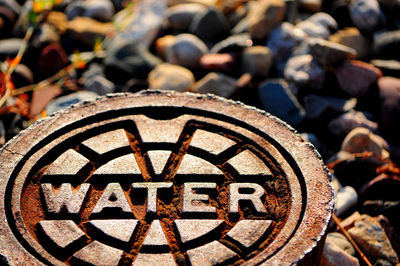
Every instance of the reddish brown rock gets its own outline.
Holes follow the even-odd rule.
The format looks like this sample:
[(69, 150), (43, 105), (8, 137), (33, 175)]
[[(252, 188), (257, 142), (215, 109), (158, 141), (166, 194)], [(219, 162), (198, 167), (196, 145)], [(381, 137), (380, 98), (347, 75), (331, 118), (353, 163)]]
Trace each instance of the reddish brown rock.
[(336, 68), (334, 72), (341, 88), (343, 90), (352, 96), (356, 97), (360, 97), (364, 96), (368, 92), (371, 85), (378, 80), (378, 78), (382, 76), (382, 72), (377, 68), (370, 64), (361, 61), (354, 60), (348, 61)]
[(231, 54), (225, 53), (227, 54), (207, 54), (203, 55), (200, 59), (200, 63), (201, 67), (209, 71), (219, 71), (228, 72), (232, 70), (236, 63), (235, 57)]
[(383, 77), (378, 80), (379, 93), (380, 113), (380, 126), (383, 132), (384, 136), (386, 136), (390, 142), (400, 144), (400, 103), (400, 79), (392, 77)]
[(383, 174), (381, 174), (363, 186), (360, 190), (360, 197), (364, 200), (368, 199), (371, 200), (377, 199), (388, 200), (396, 200), (399, 198), (400, 184), (400, 177), (398, 176)]
[(62, 69), (67, 66), (68, 62), (67, 56), (63, 48), (57, 43), (52, 43), (45, 47), (42, 51), (39, 59), (37, 63), (37, 71), (45, 77), (49, 77), (49, 76), (53, 75)]

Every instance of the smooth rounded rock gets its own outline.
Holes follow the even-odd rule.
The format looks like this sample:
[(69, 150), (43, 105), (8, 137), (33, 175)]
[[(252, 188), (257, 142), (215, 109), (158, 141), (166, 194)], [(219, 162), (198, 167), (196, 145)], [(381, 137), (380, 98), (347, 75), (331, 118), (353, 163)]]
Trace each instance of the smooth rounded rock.
[(111, 1), (107, 0), (77, 0), (79, 1), (74, 1), (70, 4), (68, 6), (65, 12), (70, 21), (76, 17), (89, 17), (101, 21), (108, 22), (112, 20), (114, 13), (114, 7)]
[(160, 89), (180, 91), (182, 92), (190, 90), (191, 87), (194, 83), (195, 79), (191, 71), (183, 67), (166, 63), (159, 65), (149, 73), (148, 79), (149, 83), (149, 87), (152, 89)]
[(337, 23), (333, 17), (326, 13), (320, 12), (318, 12), (307, 19), (296, 24), (297, 27), (301, 29), (310, 37), (317, 37), (325, 39), (328, 39), (331, 34), (331, 32), (336, 30), (338, 26)]
[(267, 40), (267, 47), (271, 49), (274, 55), (274, 60), (277, 65), (285, 62), (290, 56), (295, 48), (301, 44), (305, 40), (307, 36), (302, 30), (295, 26), (287, 22), (280, 23), (280, 25), (273, 29)]
[(361, 61), (355, 60), (350, 61), (346, 61), (341, 65), (335, 69), (334, 73), (341, 88), (350, 95), (356, 97), (361, 97), (367, 94), (373, 84), (382, 76), (382, 72), (377, 68), (370, 64)]
[(319, 64), (315, 61), (311, 55), (299, 55), (301, 56), (296, 56), (289, 59), (285, 67), (284, 71), (284, 75), (287, 80), (293, 82), (297, 85), (301, 87), (306, 87), (308, 86), (312, 88), (319, 89), (321, 88), (325, 79), (325, 72)]
[(400, 48), (400, 30), (395, 30), (393, 31), (388, 31), (375, 35), (373, 41), (373, 53), (376, 58), (385, 59), (392, 59), (400, 61), (400, 56), (398, 52)]
[(193, 85), (192, 91), (194, 92), (206, 94), (207, 93), (211, 93), (223, 97), (228, 98), (236, 92), (237, 88), (237, 81), (233, 78), (221, 73), (210, 72), (204, 77)]
[(333, 34), (329, 37), (329, 41), (330, 41), (344, 45), (349, 47), (352, 48), (357, 51), (357, 58), (363, 58), (369, 55), (369, 54), (371, 50), (371, 42), (363, 36), (357, 28), (353, 27), (349, 27), (338, 31)]
[(398, 119), (400, 116), (400, 107), (399, 103), (400, 99), (400, 79), (392, 77), (383, 77), (378, 80), (379, 93), (380, 115), (380, 126), (384, 135), (392, 142), (398, 144), (400, 143), (400, 120)]
[(229, 26), (227, 21), (223, 14), (218, 10), (213, 8), (209, 8), (208, 10), (202, 13), (197, 14), (193, 19), (189, 27), (189, 32), (190, 32), (205, 41), (214, 42), (221, 40), (226, 37), (229, 31)]
[(349, 47), (339, 44), (335, 43), (319, 38), (309, 38), (307, 41), (311, 53), (317, 62), (323, 66), (328, 66), (336, 64), (344, 61), (348, 59), (355, 59), (358, 53), (353, 49)]
[(353, 22), (357, 28), (363, 31), (372, 31), (378, 27), (380, 23), (381, 17), (379, 4), (377, 0), (356, 0), (352, 1), (349, 7), (350, 9), (350, 16)]
[(206, 6), (196, 3), (185, 3), (181, 4), (175, 5), (167, 9), (166, 13), (166, 17), (171, 28), (181, 30), (188, 29), (193, 19), (196, 15), (205, 13), (207, 10)]
[(197, 37), (191, 34), (181, 34), (175, 37), (174, 43), (167, 47), (166, 54), (166, 59), (168, 63), (175, 64), (185, 67), (190, 68), (196, 68), (200, 66), (200, 58), (209, 51), (208, 50), (207, 46)]
[(242, 54), (241, 63), (241, 69), (243, 73), (248, 73), (254, 76), (265, 78), (268, 76), (271, 67), (273, 63), (273, 54), (271, 50), (267, 47), (261, 46), (255, 46), (251, 47), (245, 48)]

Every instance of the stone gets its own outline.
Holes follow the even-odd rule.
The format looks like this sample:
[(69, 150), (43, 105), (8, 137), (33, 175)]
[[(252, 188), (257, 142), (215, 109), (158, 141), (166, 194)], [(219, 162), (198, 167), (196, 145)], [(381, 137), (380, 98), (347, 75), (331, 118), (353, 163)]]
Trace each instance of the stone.
[(398, 118), (400, 117), (400, 108), (399, 104), (400, 96), (400, 79), (393, 77), (383, 77), (379, 79), (378, 78), (379, 95), (380, 123), (380, 127), (384, 136), (388, 139), (388, 141), (396, 144), (400, 144), (400, 122)]
[(20, 47), (22, 43), (22, 39), (15, 38), (12, 38), (8, 39), (0, 40), (0, 59), (1, 61), (5, 61), (6, 58), (13, 58), (17, 55), (19, 48)]
[(250, 2), (249, 5), (249, 10), (247, 15), (245, 21), (248, 26), (249, 32), (252, 38), (257, 39), (265, 39), (269, 34), (274, 27), (275, 27), (283, 20), (286, 8), (285, 2), (280, 0), (260, 0), (262, 1)]
[(355, 60), (350, 61), (346, 61), (341, 65), (334, 70), (334, 73), (341, 88), (350, 95), (356, 97), (361, 97), (367, 94), (372, 84), (376, 82), (382, 75), (381, 71), (372, 65), (361, 61)]
[(43, 89), (33, 91), (32, 96), (31, 102), (29, 108), (29, 114), (32, 116), (36, 116), (43, 112), (50, 101), (61, 94), (62, 90), (59, 86), (55, 85), (50, 85)]
[(348, 59), (355, 59), (357, 55), (356, 50), (346, 46), (332, 42), (319, 38), (309, 38), (307, 41), (311, 54), (316, 61), (321, 65), (325, 67), (340, 63)]
[(228, 72), (232, 70), (235, 66), (236, 65), (236, 61), (234, 55), (226, 53), (222, 54), (206, 54), (201, 57), (200, 62), (201, 67), (209, 71), (217, 71)]
[(327, 241), (329, 238), (329, 241), (344, 251), (348, 254), (352, 256), (356, 256), (356, 252), (353, 246), (350, 242), (346, 237), (346, 236), (338, 232), (332, 232), (327, 234)]
[(273, 52), (274, 58), (275, 63), (278, 65), (286, 62), (286, 61), (290, 56), (296, 47), (300, 45), (306, 38), (307, 36), (302, 30), (295, 26), (287, 22), (280, 23), (280, 25), (273, 29), (267, 40), (267, 47)]
[(368, 119), (368, 115), (365, 113), (353, 110), (349, 111), (333, 119), (329, 122), (328, 127), (331, 133), (339, 138), (344, 138), (349, 132), (355, 128), (359, 127), (368, 128), (371, 132), (376, 133), (378, 132), (378, 124), (375, 122)]
[(168, 22), (169, 27), (180, 30), (187, 30), (189, 27), (194, 17), (199, 14), (204, 14), (207, 10), (206, 6), (198, 3), (184, 3), (182, 4), (178, 4), (168, 8), (166, 12), (166, 18)]
[(107, 35), (113, 31), (113, 27), (112, 23), (107, 22), (100, 22), (91, 18), (87, 17), (76, 17), (76, 18), (67, 22), (67, 29), (68, 35), (77, 40), (91, 47), (93, 47), (97, 39), (103, 40)]
[(114, 14), (114, 7), (111, 1), (107, 0), (81, 0), (77, 1), (74, 1), (69, 4), (66, 9), (65, 12), (69, 20), (73, 20), (77, 17), (89, 17), (100, 21), (107, 22), (111, 22)]
[(274, 115), (280, 118), (291, 125), (296, 126), (302, 123), (305, 118), (305, 111), (289, 88), (288, 84), (283, 80), (268, 80), (264, 83), (259, 86), (258, 91), (259, 97), (264, 109)]
[(378, 27), (381, 22), (381, 11), (377, 0), (355, 0), (350, 3), (349, 8), (350, 12), (350, 16), (355, 26), (362, 31), (372, 32)]
[(360, 265), (358, 259), (353, 256), (350, 255), (344, 251), (334, 244), (331, 240), (327, 239), (325, 243), (320, 264), (321, 265), (349, 265), (356, 266)]
[(175, 40), (175, 36), (171, 35), (167, 35), (157, 39), (155, 43), (155, 48), (157, 53), (162, 59), (166, 60), (167, 56), (167, 50), (174, 44)]
[(397, 255), (393, 249), (387, 236), (385, 232), (381, 226), (376, 220), (369, 216), (364, 214), (359, 219), (355, 221), (355, 226), (348, 231), (354, 240), (359, 246), (368, 258), (374, 263), (379, 259), (386, 259), (394, 264), (399, 263), (399, 259)]
[(338, 27), (337, 23), (333, 17), (326, 13), (320, 12), (318, 12), (305, 20), (300, 22), (295, 25), (302, 30), (310, 37), (315, 37), (324, 39), (328, 39), (331, 34), (331, 32), (336, 30)]
[(66, 15), (62, 12), (54, 11), (50, 11), (47, 16), (46, 18), (46, 22), (51, 25), (55, 27), (55, 28), (59, 34), (64, 34), (67, 30), (68, 26), (67, 28), (68, 19)]
[(150, 89), (154, 89), (159, 90), (159, 89), (180, 91), (182, 92), (191, 90), (189, 89), (194, 85), (195, 79), (191, 71), (183, 67), (166, 63), (164, 63), (159, 65), (149, 73), (148, 80)]
[(267, 47), (263, 46), (253, 46), (251, 47), (245, 48), (242, 54), (241, 59), (241, 69), (242, 73), (248, 73), (253, 76), (256, 77), (264, 78), (268, 77), (269, 72), (273, 63), (273, 54), (271, 50)]
[(348, 111), (354, 108), (357, 102), (358, 101), (354, 98), (349, 99), (329, 96), (322, 96), (314, 94), (310, 94), (304, 97), (304, 105), (306, 112), (307, 118), (312, 119), (325, 119)]
[(142, 1), (136, 5), (132, 5), (132, 7), (123, 9), (113, 17), (114, 24), (119, 26), (119, 30), (116, 34), (115, 38), (117, 42), (125, 42), (139, 44), (144, 46), (144, 48), (149, 48), (157, 36), (164, 22), (167, 8), (167, 0), (145, 0), (147, 1)]
[(51, 76), (55, 74), (68, 65), (68, 59), (66, 54), (64, 50), (59, 43), (53, 43), (48, 45), (43, 49), (37, 62), (37, 66), (36, 70), (41, 76), (46, 78)]
[(375, 263), (374, 266), (391, 266), (392, 264), (390, 261), (382, 259), (378, 259)]
[(397, 254), (398, 256), (400, 252), (400, 236), (397, 232), (393, 226), (390, 222), (388, 218), (382, 215), (378, 215), (377, 217), (374, 217), (384, 229), (386, 234), (388, 237), (390, 241), (393, 248)]
[(354, 227), (354, 222), (360, 218), (361, 216), (361, 214), (357, 211), (354, 212), (354, 213), (344, 219), (340, 222), (340, 225), (347, 230), (348, 230), (353, 227)]
[(237, 81), (233, 78), (224, 74), (220, 73), (210, 72), (204, 77), (193, 85), (192, 91), (205, 94), (208, 93), (212, 93), (219, 96), (227, 98), (231, 97), (235, 93), (237, 89), (236, 85)]
[(378, 156), (385, 158), (389, 156), (387, 151), (383, 148), (388, 146), (385, 140), (379, 136), (374, 134), (367, 128), (358, 127), (349, 132), (349, 133), (343, 141), (341, 148), (341, 150), (353, 153), (371, 152)]
[(363, 199), (376, 200), (380, 199), (381, 200), (398, 200), (398, 192), (400, 188), (400, 177), (393, 175), (388, 175), (383, 173), (379, 175), (364, 185), (360, 190), (360, 197)]
[(33, 46), (37, 47), (41, 47), (42, 45), (46, 45), (52, 43), (56, 43), (60, 42), (60, 36), (55, 27), (52, 25), (48, 23), (41, 23), (38, 30), (35, 34), (31, 41)]
[(71, 105), (84, 101), (92, 100), (99, 96), (96, 93), (87, 91), (81, 91), (73, 93), (72, 93), (68, 95), (56, 98), (49, 103), (46, 108), (46, 114), (51, 115), (68, 107)]
[(199, 38), (194, 35), (190, 34), (181, 34), (176, 37), (174, 43), (167, 48), (166, 55), (166, 60), (168, 63), (175, 64), (185, 67), (190, 68), (195, 68), (199, 67), (200, 63), (200, 58), (209, 51), (207, 47)]
[(370, 63), (381, 70), (383, 74), (383, 76), (389, 76), (396, 77), (400, 76), (400, 61), (396, 60), (386, 60), (374, 59), (376, 60), (371, 60)]
[(216, 9), (212, 8), (207, 8), (209, 9), (205, 12), (197, 14), (193, 19), (189, 27), (189, 32), (197, 36), (206, 42), (215, 42), (219, 41), (227, 36), (229, 32), (229, 27), (228, 23), (226, 19), (222, 13)]
[(357, 193), (354, 188), (350, 186), (347, 186), (340, 189), (335, 196), (335, 215), (340, 216), (350, 209), (356, 205), (358, 201), (358, 197)]
[(387, 31), (379, 34), (375, 34), (373, 40), (373, 53), (376, 58), (383, 59), (388, 59), (400, 61), (400, 56), (398, 52), (400, 48), (400, 30), (396, 30), (392, 31)]
[(289, 59), (285, 67), (284, 72), (284, 77), (290, 82), (294, 83), (300, 87), (308, 87), (318, 89), (322, 88), (325, 78), (325, 72), (319, 64), (315, 61), (311, 55), (299, 55), (301, 56), (296, 56)]
[(301, 0), (299, 3), (300, 8), (306, 11), (311, 13), (315, 13), (321, 11), (322, 5), (322, 1), (320, 0)]
[(352, 48), (357, 51), (357, 58), (364, 58), (369, 55), (369, 54), (371, 50), (371, 43), (368, 39), (363, 36), (357, 28), (353, 27), (349, 27), (344, 29), (343, 29), (336, 32), (329, 37), (329, 41), (344, 45), (349, 47)]
[(400, 220), (399, 222), (399, 218), (398, 214), (400, 210), (400, 202), (397, 197), (395, 201), (373, 200), (366, 200), (363, 204), (360, 209), (361, 212), (373, 216), (383, 215), (387, 217), (396, 228), (397, 231)]
[(146, 79), (149, 72), (162, 62), (161, 60), (150, 53), (146, 48), (127, 41), (113, 41), (107, 49), (107, 53), (104, 60), (105, 70), (105, 74), (107, 78), (116, 83), (124, 83), (131, 78)]
[(97, 75), (93, 77), (85, 80), (84, 85), (85, 90), (94, 92), (99, 95), (104, 95), (109, 94), (115, 92), (115, 85), (110, 81), (103, 76), (101, 75)]
[(19, 63), (15, 68), (13, 73), (12, 74), (12, 80), (14, 84), (15, 87), (17, 88), (33, 84), (34, 80), (34, 77), (32, 72), (26, 65)]
[(233, 35), (232, 35), (225, 39), (215, 44), (210, 50), (210, 54), (221, 53), (242, 52), (242, 50), (248, 47), (252, 46), (253, 42), (251, 39), (250, 35), (246, 33), (241, 34)]

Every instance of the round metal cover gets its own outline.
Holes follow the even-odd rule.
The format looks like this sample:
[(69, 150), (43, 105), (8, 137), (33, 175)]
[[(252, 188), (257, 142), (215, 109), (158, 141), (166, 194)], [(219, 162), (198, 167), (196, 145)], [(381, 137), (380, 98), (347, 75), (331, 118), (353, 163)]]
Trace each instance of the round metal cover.
[(289, 264), (301, 262), (315, 254), (317, 244), (323, 237), (333, 209), (333, 198), (329, 175), (313, 147), (305, 142), (281, 121), (263, 112), (239, 103), (207, 95), (185, 94), (155, 91), (136, 94), (119, 94), (77, 105), (38, 122), (5, 145), (0, 152), (1, 169), (0, 200), (0, 253), (12, 264), (70, 264), (87, 263), (97, 265), (159, 265), (270, 264)]

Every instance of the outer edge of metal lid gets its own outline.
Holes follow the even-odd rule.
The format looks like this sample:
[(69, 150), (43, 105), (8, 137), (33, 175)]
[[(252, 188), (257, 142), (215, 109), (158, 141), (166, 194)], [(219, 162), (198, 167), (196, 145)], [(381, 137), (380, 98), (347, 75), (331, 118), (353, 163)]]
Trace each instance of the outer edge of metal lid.
[[(304, 141), (291, 126), (280, 119), (266, 112), (237, 101), (230, 100), (210, 94), (202, 95), (188, 92), (184, 93), (156, 90), (146, 90), (138, 93), (119, 93), (106, 95), (93, 100), (79, 103), (40, 120), (21, 132), (8, 142), (0, 150), (0, 158), (7, 158), (7, 162), (2, 164), (0, 171), (1, 176), (0, 187), (0, 209), (4, 210), (4, 202), (8, 180), (14, 168), (25, 155), (17, 150), (22, 144), (27, 148), (23, 150), (27, 152), (43, 138), (34, 134), (40, 132), (41, 135), (53, 132), (69, 123), (91, 116), (98, 112), (103, 112), (111, 110), (108, 104), (128, 99), (136, 100), (129, 107), (142, 106), (147, 101), (154, 105), (165, 106), (172, 103), (176, 106), (189, 107), (220, 113), (239, 119), (265, 132), (279, 142), (283, 147), (295, 160), (300, 167), (306, 183), (311, 183), (306, 198), (311, 199), (318, 195), (319, 200), (307, 205), (303, 220), (296, 234), (307, 232), (309, 237), (295, 241), (290, 240), (278, 253), (266, 261), (259, 255), (247, 262), (247, 264), (257, 264), (261, 263), (276, 264), (285, 264), (300, 263), (303, 258), (314, 252), (320, 241), (325, 235), (332, 213), (334, 205), (333, 188), (331, 182), (331, 174), (324, 164), (320, 155), (312, 144)], [(37, 259), (18, 242), (8, 225), (5, 211), (1, 211), (0, 219), (4, 222), (0, 223), (0, 244), (0, 254), (14, 262), (28, 262), (32, 264), (40, 264)], [(263, 117), (273, 122), (277, 130), (283, 130), (277, 135), (271, 134), (271, 130), (259, 120)], [(163, 98), (163, 102), (156, 103), (151, 100), (155, 97)], [(301, 247), (302, 252), (294, 252), (291, 247)], [(210, 106), (204, 101), (219, 103)], [(315, 175), (325, 180), (315, 180)], [(241, 114), (229, 113), (233, 110), (237, 111)], [(139, 104), (138, 98), (143, 99), (143, 103)], [(85, 113), (75, 112), (82, 109)], [(100, 106), (96, 105), (99, 103), (107, 103)], [(129, 106), (121, 106), (122, 110)], [(237, 117), (244, 114), (248, 114), (243, 117)], [(15, 216), (19, 217), (17, 209)], [(178, 104), (176, 99), (180, 99)]]

